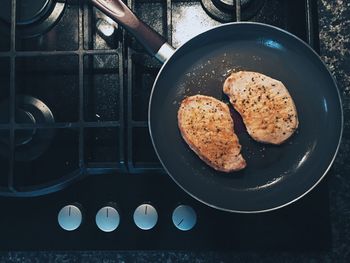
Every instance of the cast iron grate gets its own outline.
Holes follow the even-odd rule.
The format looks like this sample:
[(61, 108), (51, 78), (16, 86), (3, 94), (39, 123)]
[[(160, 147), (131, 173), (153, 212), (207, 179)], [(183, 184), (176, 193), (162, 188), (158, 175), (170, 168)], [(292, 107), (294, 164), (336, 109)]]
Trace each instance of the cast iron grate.
[[(0, 185), (0, 194), (7, 196), (34, 196), (56, 191), (86, 175), (121, 171), (125, 171), (124, 150), (123, 56), (121, 47), (100, 50), (89, 48), (89, 38), (83, 37), (90, 33), (85, 30), (94, 18), (91, 11), (92, 7), (82, 1), (58, 1), (65, 4), (65, 9), (61, 18), (51, 30), (39, 36), (23, 37), (16, 22), (16, 0), (11, 2), (11, 21), (8, 51), (6, 40), (1, 44), (0, 63), (8, 71), (9, 77), (4, 74), (2, 84), (8, 84), (8, 91), (2, 92), (0, 98), (6, 101), (8, 116), (4, 116), (0, 125), (1, 147), (0, 163), (2, 170)], [(19, 99), (23, 96), (38, 99), (52, 112), (54, 121), (39, 121), (33, 122), (26, 120), (17, 108)], [(49, 144), (37, 158), (31, 158), (40, 144)], [(39, 134), (34, 146), (26, 145), (25, 140), (33, 141), (35, 134)], [(101, 90), (102, 85), (109, 89)]]

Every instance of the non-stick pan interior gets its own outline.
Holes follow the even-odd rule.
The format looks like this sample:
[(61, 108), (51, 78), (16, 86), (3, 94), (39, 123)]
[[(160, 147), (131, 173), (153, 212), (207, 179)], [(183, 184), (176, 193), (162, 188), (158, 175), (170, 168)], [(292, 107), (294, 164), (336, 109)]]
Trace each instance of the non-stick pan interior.
[[(247, 212), (265, 211), (285, 205), (297, 199), (316, 185), (330, 167), (338, 148), (342, 127), (342, 112), (338, 91), (332, 77), (317, 55), (300, 40), (285, 32), (269, 26), (252, 23), (241, 23), (239, 24), (228, 24), (211, 30), (194, 38), (181, 47), (162, 69), (153, 89), (150, 105), (150, 129), (155, 148), (162, 163), (172, 178), (188, 193), (208, 205), (225, 210)], [(248, 70), (262, 73), (282, 81), (288, 89), (296, 105), (300, 124), (295, 134), (286, 142), (279, 146), (274, 146), (258, 143), (249, 137), (239, 116), (233, 111), (236, 132), (242, 146), (242, 152), (248, 166), (242, 171), (227, 174), (215, 171), (198, 158), (189, 148), (180, 135), (177, 122), (177, 111), (182, 100), (187, 96), (198, 94), (209, 95), (228, 103), (228, 99), (222, 92), (223, 83), (230, 71)]]

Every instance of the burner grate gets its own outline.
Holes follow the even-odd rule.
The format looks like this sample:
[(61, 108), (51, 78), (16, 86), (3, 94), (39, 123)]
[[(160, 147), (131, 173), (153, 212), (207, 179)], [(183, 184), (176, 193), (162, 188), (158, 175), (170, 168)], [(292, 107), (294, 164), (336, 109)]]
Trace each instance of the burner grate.
[(56, 122), (76, 122), (79, 117), (78, 111), (79, 97), (79, 91), (77, 87), (79, 86), (79, 79), (78, 64), (79, 66), (78, 56), (44, 56), (42, 57), (24, 57), (16, 58), (16, 85), (16, 95), (21, 94), (29, 95), (44, 102), (52, 112)]
[[(9, 87), (0, 94), (1, 101), (8, 101), (8, 116), (0, 119), (0, 128), (1, 139), (0, 146), (1, 151), (0, 160), (1, 167), (8, 167), (7, 177), (2, 175), (0, 181), (0, 194), (7, 196), (34, 196), (56, 191), (86, 175), (120, 171), (125, 170), (124, 159), (124, 136), (123, 83), (123, 55), (120, 47), (104, 50), (90, 49), (92, 37), (84, 37), (92, 31), (84, 32), (85, 28), (91, 27), (91, 15), (83, 16), (90, 13), (92, 8), (81, 1), (66, 1), (66, 10), (57, 26), (47, 33), (37, 38), (22, 39), (17, 36), (18, 30), (16, 23), (16, 0), (12, 0), (10, 48), (0, 53), (0, 67), (8, 69), (1, 72), (0, 80), (2, 85), (8, 83)], [(43, 102), (52, 112), (55, 122), (21, 122), (23, 116), (16, 108), (16, 98), (23, 95), (30, 96)], [(18, 157), (24, 155), (34, 156), (37, 149), (43, 143), (51, 144), (43, 153), (29, 161)], [(33, 132), (43, 137), (31, 148), (28, 139)], [(101, 85), (111, 87), (102, 91)], [(48, 139), (48, 132), (53, 135), (52, 139)], [(6, 46), (3, 41), (0, 47)], [(72, 26), (67, 27), (68, 21)], [(20, 148), (17, 142), (21, 142)]]
[(120, 79), (122, 75), (122, 63), (117, 54), (112, 54), (110, 55), (100, 55), (84, 56), (84, 90), (85, 94), (84, 115), (84, 119), (91, 122), (112, 121), (119, 121), (120, 97), (121, 83)]

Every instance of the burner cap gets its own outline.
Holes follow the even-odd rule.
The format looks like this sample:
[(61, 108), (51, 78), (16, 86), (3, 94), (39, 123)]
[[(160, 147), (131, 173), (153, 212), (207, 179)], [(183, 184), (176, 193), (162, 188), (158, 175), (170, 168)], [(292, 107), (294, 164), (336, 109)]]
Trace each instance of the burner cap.
[[(53, 1), (47, 0), (37, 0), (33, 1), (27, 0), (21, 0), (16, 2), (16, 15), (17, 25), (27, 25), (35, 22), (39, 20), (49, 11), (50, 7), (52, 7)], [(11, 1), (6, 1), (6, 2), (0, 12), (0, 17), (9, 23), (11, 22), (11, 6), (10, 8)]]
[[(53, 1), (49, 0), (37, 0), (33, 1), (29, 0), (18, 0), (16, 3), (16, 17), (17, 25), (26, 25), (34, 23), (42, 18), (50, 9), (52, 7)], [(3, 6), (0, 10), (0, 17), (8, 23), (12, 22), (11, 21), (11, 1), (4, 1)]]
[[(229, 10), (234, 10), (235, 8), (236, 1), (234, 0), (212, 0), (213, 3), (219, 7), (225, 8)], [(241, 0), (241, 7), (244, 8), (250, 3), (255, 0)]]
[[(236, 0), (201, 0), (202, 5), (205, 11), (214, 19), (224, 23), (229, 22), (236, 21), (236, 16), (235, 12)], [(243, 20), (248, 20), (252, 18), (262, 7), (265, 1), (266, 0), (241, 0), (241, 8), (242, 16), (241, 14)]]
[[(30, 142), (35, 134), (36, 133), (36, 129), (27, 129), (25, 130), (21, 130), (17, 131), (15, 139), (15, 145), (17, 146), (24, 145)], [(36, 122), (35, 118), (34, 117), (31, 113), (20, 108), (16, 108), (16, 118), (18, 123), (25, 124), (35, 124)]]
[[(26, 38), (42, 34), (48, 30), (57, 22), (61, 15), (64, 9), (65, 1), (43, 0), (16, 0), (16, 21), (18, 36), (24, 38)], [(6, 24), (8, 27), (11, 22), (11, 0), (5, 0), (0, 10), (0, 23)]]
[[(40, 100), (30, 96), (20, 95), (16, 97), (16, 124), (32, 125), (33, 127), (20, 128), (15, 131), (15, 157), (16, 161), (31, 161), (36, 159), (42, 155), (49, 146), (54, 135), (53, 129), (39, 129), (35, 127), (35, 124), (43, 124), (54, 123), (54, 118), (52, 113), (48, 107)], [(0, 119), (5, 119), (4, 116), (8, 115), (9, 107), (9, 102), (8, 100), (0, 104)], [(0, 154), (8, 158), (8, 153), (9, 142), (7, 138), (0, 140), (4, 145), (0, 145)], [(5, 145), (5, 150), (3, 147)]]
[(41, 19), (48, 11), (52, 5), (54, 1), (46, 0), (26, 1), (20, 0), (22, 1), (17, 2), (17, 24), (20, 25), (25, 25), (33, 23)]

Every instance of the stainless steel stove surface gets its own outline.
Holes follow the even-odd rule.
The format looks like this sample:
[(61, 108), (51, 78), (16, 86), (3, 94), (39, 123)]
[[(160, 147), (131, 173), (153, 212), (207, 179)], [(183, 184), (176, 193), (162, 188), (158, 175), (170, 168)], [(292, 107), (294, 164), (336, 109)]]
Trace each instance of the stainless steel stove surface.
[[(161, 64), (146, 54), (142, 47), (116, 24), (85, 1), (71, 0), (52, 0), (36, 1), (34, 6), (30, 0), (5, 0), (0, 11), (0, 207), (0, 249), (48, 249), (52, 250), (73, 249), (207, 249), (323, 250), (330, 246), (330, 231), (327, 181), (323, 181), (318, 187), (301, 200), (283, 209), (263, 214), (237, 214), (220, 211), (205, 206), (184, 193), (164, 172), (153, 150), (147, 128), (147, 109), (151, 88)], [(275, 25), (297, 35), (318, 51), (318, 24), (316, 0), (254, 0), (246, 1), (208, 0), (128, 0), (127, 4), (147, 23), (177, 47), (196, 34), (224, 22), (240, 20), (256, 21)]]

